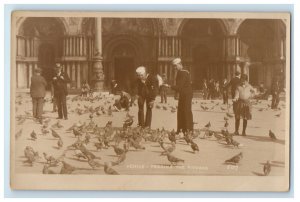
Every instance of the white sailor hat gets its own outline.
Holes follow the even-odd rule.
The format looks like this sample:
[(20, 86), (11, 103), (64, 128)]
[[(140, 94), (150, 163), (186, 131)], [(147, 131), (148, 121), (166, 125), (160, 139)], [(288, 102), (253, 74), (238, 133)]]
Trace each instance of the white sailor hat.
[(172, 60), (172, 64), (175, 65), (176, 65), (181, 63), (181, 59), (180, 58), (176, 58)]
[(146, 68), (143, 66), (141, 66), (137, 68), (136, 71), (137, 74), (145, 74), (146, 72)]

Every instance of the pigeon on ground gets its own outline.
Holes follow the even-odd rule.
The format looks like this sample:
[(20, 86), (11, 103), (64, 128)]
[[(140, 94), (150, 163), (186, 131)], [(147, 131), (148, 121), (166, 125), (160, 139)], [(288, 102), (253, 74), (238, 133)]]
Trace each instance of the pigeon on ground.
[(61, 139), (60, 135), (55, 131), (56, 130), (51, 129), (52, 133), (52, 136), (55, 138), (57, 138)]
[(111, 163), (109, 162), (110, 163), (106, 162), (104, 165), (104, 170), (106, 174), (111, 175), (119, 175), (119, 173), (112, 168), (111, 167)]
[(62, 161), (62, 165), (63, 164), (60, 171), (60, 174), (73, 174), (71, 173), (77, 169), (73, 166), (69, 164), (64, 161)]
[(48, 156), (47, 153), (43, 152), (43, 155), (45, 159), (48, 164), (51, 164), (57, 160), (52, 156)]
[(97, 152), (100, 148), (101, 151), (103, 147), (103, 143), (101, 142), (97, 142), (95, 143), (94, 144), (95, 148), (96, 146)]
[(42, 171), (43, 174), (56, 174), (54, 171), (49, 169), (50, 166), (47, 164), (45, 164)]
[(269, 175), (269, 174), (271, 171), (271, 163), (270, 165), (269, 161), (267, 161), (263, 168), (263, 171), (265, 176)]
[(211, 127), (211, 123), (209, 121), (205, 126), (206, 128), (210, 128)]
[(198, 152), (199, 152), (199, 148), (197, 144), (195, 142), (191, 141), (191, 147), (194, 153), (197, 151)]
[(176, 133), (174, 129), (168, 134), (169, 141), (170, 140), (172, 142), (176, 143)]
[(227, 112), (226, 114), (229, 118), (233, 118), (234, 116), (231, 114)]
[(58, 149), (62, 148), (63, 146), (63, 142), (61, 138), (60, 138), (57, 143)]
[(225, 164), (226, 163), (238, 164), (243, 157), (243, 155), (241, 151), (240, 153), (227, 160), (225, 160)]
[(117, 147), (119, 146), (113, 145), (112, 146), (114, 149), (114, 151), (118, 156), (124, 153), (125, 152), (124, 149)]
[(22, 129), (21, 129), (15, 134), (15, 138), (18, 139), (20, 136), (21, 138), (22, 133)]
[(37, 135), (34, 130), (33, 130), (30, 135), (31, 139), (35, 141), (37, 139)]
[(277, 139), (274, 133), (270, 130), (269, 131), (269, 136), (272, 140), (276, 140)]
[(177, 165), (178, 162), (184, 162), (184, 160), (176, 157), (168, 153), (167, 152), (167, 157), (168, 161), (172, 164), (170, 165), (175, 165), (173, 164)]

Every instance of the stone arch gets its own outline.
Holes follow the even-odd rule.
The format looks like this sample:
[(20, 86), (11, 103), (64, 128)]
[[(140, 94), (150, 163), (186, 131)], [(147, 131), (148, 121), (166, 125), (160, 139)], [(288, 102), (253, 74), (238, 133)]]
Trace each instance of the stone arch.
[[(198, 19), (201, 20), (215, 20), (219, 25), (224, 35), (227, 35), (228, 33), (228, 29), (224, 20), (222, 19)], [(180, 36), (181, 36), (185, 26), (189, 21), (193, 19), (193, 18), (191, 19), (183, 19), (178, 28), (177, 35)]]
[[(65, 18), (61, 17), (54, 17), (55, 20), (60, 24), (62, 29), (63, 29), (64, 35), (65, 35), (69, 32), (68, 28), (68, 24)], [(33, 17), (20, 17), (16, 22), (16, 30), (17, 32), (15, 33), (19, 33), (20, 29), (26, 20), (30, 19), (31, 18), (35, 18)]]

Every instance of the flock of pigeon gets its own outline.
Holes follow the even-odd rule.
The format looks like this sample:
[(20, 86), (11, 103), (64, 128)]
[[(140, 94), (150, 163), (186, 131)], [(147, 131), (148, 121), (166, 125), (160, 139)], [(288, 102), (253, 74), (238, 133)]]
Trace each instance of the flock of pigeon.
[[(89, 120), (83, 123), (79, 121), (66, 130), (60, 120), (56, 121), (54, 124), (50, 124), (53, 120), (50, 118), (46, 118), (40, 123), (41, 127), (40, 131), (33, 130), (29, 135), (30, 141), (37, 141), (44, 136), (51, 135), (56, 141), (56, 149), (63, 151), (59, 158), (45, 152), (41, 156), (32, 146), (25, 146), (24, 151), (25, 161), (22, 163), (32, 166), (38, 162), (43, 162), (42, 174), (71, 174), (80, 168), (67, 162), (65, 159), (67, 153), (73, 155), (77, 160), (86, 162), (93, 170), (103, 168), (105, 173), (109, 175), (116, 175), (120, 174), (114, 168), (114, 166), (122, 164), (126, 161), (126, 156), (133, 151), (141, 151), (146, 150), (145, 142), (150, 142), (156, 144), (161, 148), (161, 156), (173, 166), (184, 162), (184, 160), (174, 155), (178, 141), (183, 142), (190, 147), (190, 150), (196, 155), (199, 151), (199, 147), (195, 141), (197, 139), (213, 138), (219, 143), (223, 143), (234, 148), (238, 148), (242, 149), (243, 144), (239, 143), (228, 130), (229, 123), (228, 120), (234, 116), (228, 112), (228, 107), (221, 106), (217, 103), (211, 107), (207, 107), (204, 102), (193, 101), (193, 104), (200, 104), (201, 109), (205, 111), (220, 107), (221, 111), (225, 111), (224, 122), (224, 128), (220, 131), (215, 131), (211, 130), (211, 122), (208, 122), (203, 128), (185, 133), (180, 132), (178, 135), (174, 130), (167, 130), (163, 128), (154, 129), (137, 127), (134, 126), (134, 118), (128, 111), (122, 127), (114, 127), (112, 121), (108, 121), (105, 125), (99, 126), (94, 119), (97, 116), (113, 116), (113, 109), (112, 105), (114, 98), (99, 95), (99, 96), (83, 98), (78, 95), (69, 100), (75, 103), (76, 108), (68, 110), (72, 113), (76, 113), (79, 117), (84, 114), (88, 114)], [(114, 161), (104, 162), (101, 158), (91, 151), (91, 146), (98, 151), (106, 150), (111, 147), (118, 158)], [(231, 158), (224, 160), (224, 164), (238, 165), (243, 158), (243, 152), (239, 152)], [(17, 125), (22, 125), (31, 115), (28, 111), (23, 115), (16, 116)], [(169, 110), (173, 113), (177, 110), (176, 106), (168, 106), (156, 104), (156, 109)], [(71, 134), (74, 139), (73, 143), (69, 145), (64, 144), (63, 137), (66, 133)], [(264, 175), (268, 175), (271, 171), (271, 164), (267, 160), (262, 169)], [(81, 104), (83, 100), (92, 103), (96, 103), (101, 102), (103, 105), (96, 107)], [(277, 139), (273, 131), (269, 130), (269, 138), (274, 141)], [(15, 134), (16, 141), (21, 137), (23, 128)], [(22, 104), (22, 99), (18, 98), (16, 102), (18, 106)], [(53, 167), (60, 167), (59, 173), (55, 171)], [(268, 109), (269, 105), (267, 108), (258, 108), (259, 111)], [(258, 104), (261, 101), (257, 100), (252, 105)], [(275, 115), (279, 118), (280, 113)], [(44, 102), (50, 102), (49, 99)]]

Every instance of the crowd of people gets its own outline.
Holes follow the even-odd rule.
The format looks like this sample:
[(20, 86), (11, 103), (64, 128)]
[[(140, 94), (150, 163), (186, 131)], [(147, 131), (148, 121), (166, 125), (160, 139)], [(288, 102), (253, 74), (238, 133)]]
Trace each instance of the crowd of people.
[[(133, 88), (131, 92), (127, 92), (120, 86), (116, 80), (111, 80), (111, 94), (119, 95), (119, 98), (115, 100), (114, 107), (116, 111), (120, 111), (124, 110), (129, 111), (136, 99), (138, 106), (138, 125), (142, 127), (151, 127), (152, 111), (156, 97), (160, 94), (160, 103), (167, 103), (167, 93), (173, 89), (175, 99), (178, 100), (177, 119), (177, 134), (181, 131), (185, 133), (189, 131), (193, 131), (193, 119), (192, 106), (193, 92), (190, 72), (184, 68), (180, 57), (171, 61), (173, 69), (177, 71), (175, 85), (171, 85), (168, 81), (166, 74), (159, 75), (150, 73), (145, 66), (141, 66), (136, 69), (137, 78), (134, 83)], [(250, 98), (253, 98), (255, 90), (248, 82), (248, 76), (237, 70), (234, 77), (229, 81), (225, 78), (222, 82), (212, 79), (208, 81), (204, 78), (202, 87), (203, 95), (203, 99), (219, 99), (222, 95), (223, 103), (228, 105), (229, 95), (229, 90), (231, 93), (231, 97), (233, 105), (233, 109), (235, 116), (235, 135), (239, 135), (239, 131), (240, 119), (243, 119), (243, 126), (242, 135), (246, 135), (247, 121), (252, 119)], [(57, 119), (68, 119), (68, 115), (66, 102), (68, 93), (67, 83), (70, 83), (70, 79), (66, 72), (63, 72), (61, 64), (57, 63), (55, 66), (55, 72), (51, 81), (51, 86), (53, 105), (53, 111), (57, 111), (58, 115)], [(33, 116), (37, 121), (42, 122), (43, 107), (44, 99), (46, 92), (47, 82), (41, 74), (43, 70), (36, 68), (31, 79), (30, 93), (32, 98), (33, 110)], [(277, 109), (279, 102), (279, 95), (282, 89), (278, 79), (275, 79), (270, 90), (267, 92), (263, 85), (260, 85), (258, 90), (261, 95), (266, 95), (269, 91), (272, 96), (271, 109)], [(83, 81), (80, 96), (85, 97), (92, 96), (93, 92), (87, 81)], [(146, 111), (143, 109), (146, 104)]]

